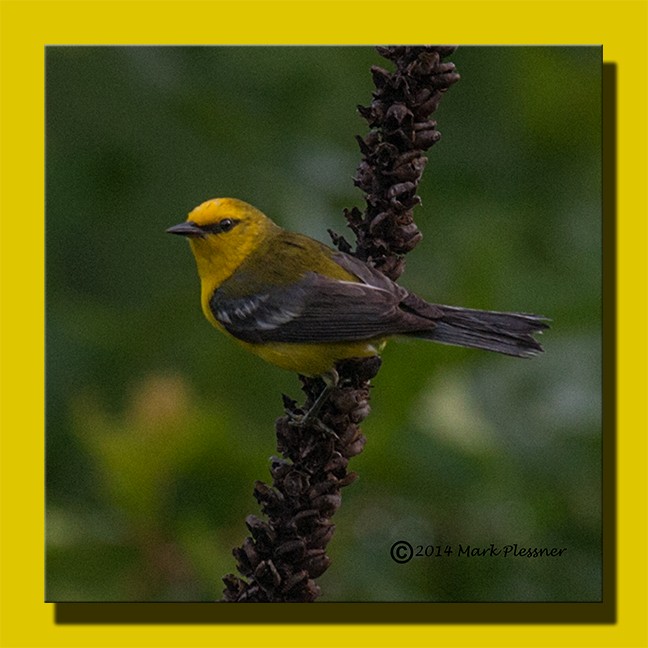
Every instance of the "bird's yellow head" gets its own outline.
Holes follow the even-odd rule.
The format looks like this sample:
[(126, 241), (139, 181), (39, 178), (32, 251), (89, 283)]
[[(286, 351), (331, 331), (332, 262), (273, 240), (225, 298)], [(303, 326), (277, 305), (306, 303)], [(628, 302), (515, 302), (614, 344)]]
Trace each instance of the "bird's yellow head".
[(202, 281), (218, 285), (232, 274), (244, 259), (264, 241), (275, 230), (279, 230), (278, 226), (260, 211), (248, 203), (234, 198), (215, 198), (202, 203), (189, 213), (186, 221), (167, 229), (167, 232), (187, 237), (196, 260), (198, 271)]

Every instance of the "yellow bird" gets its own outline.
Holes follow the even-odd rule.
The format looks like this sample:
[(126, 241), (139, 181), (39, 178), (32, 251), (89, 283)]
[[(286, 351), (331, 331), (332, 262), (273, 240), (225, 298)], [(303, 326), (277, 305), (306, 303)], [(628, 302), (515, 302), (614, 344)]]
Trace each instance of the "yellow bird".
[(187, 237), (194, 255), (201, 284), (201, 303), (204, 314), (212, 325), (232, 338), (249, 351), (277, 366), (308, 376), (323, 376), (328, 384), (336, 381), (335, 362), (352, 357), (366, 357), (379, 354), (388, 338), (398, 335), (432, 340), (443, 343), (488, 350), (519, 357), (530, 357), (543, 350), (532, 335), (546, 328), (545, 318), (536, 315), (475, 310), (428, 303), (356, 258), (331, 248), (304, 235), (284, 230), (253, 206), (234, 198), (216, 198), (203, 203), (190, 212), (186, 221), (170, 228), (166, 232)]

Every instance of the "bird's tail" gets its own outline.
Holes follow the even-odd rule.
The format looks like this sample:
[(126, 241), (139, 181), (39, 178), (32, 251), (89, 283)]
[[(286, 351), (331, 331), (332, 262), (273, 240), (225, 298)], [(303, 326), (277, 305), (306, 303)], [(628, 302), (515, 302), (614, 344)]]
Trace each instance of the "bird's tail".
[(427, 331), (418, 331), (409, 334), (416, 337), (428, 339), (447, 344), (487, 350), (518, 357), (531, 357), (543, 351), (542, 345), (533, 338), (533, 333), (540, 333), (549, 327), (544, 317), (530, 314), (476, 310), (442, 305), (438, 305), (444, 315), (435, 321), (436, 327)]

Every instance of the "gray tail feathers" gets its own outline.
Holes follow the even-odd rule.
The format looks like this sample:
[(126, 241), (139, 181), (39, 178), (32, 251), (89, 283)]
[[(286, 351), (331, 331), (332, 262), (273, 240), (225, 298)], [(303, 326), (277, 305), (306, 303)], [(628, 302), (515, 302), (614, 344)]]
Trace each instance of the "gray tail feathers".
[(531, 357), (543, 351), (542, 345), (533, 338), (533, 333), (540, 333), (549, 327), (544, 317), (530, 314), (476, 310), (442, 305), (438, 305), (443, 314), (439, 319), (435, 319), (436, 328), (409, 334), (417, 337), (424, 338), (447, 344), (487, 350), (518, 357)]

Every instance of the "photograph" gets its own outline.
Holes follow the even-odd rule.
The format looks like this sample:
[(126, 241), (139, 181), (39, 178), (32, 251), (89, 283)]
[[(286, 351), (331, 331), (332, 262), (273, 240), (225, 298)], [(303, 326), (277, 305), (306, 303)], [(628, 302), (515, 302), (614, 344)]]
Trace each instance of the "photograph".
[(52, 602), (593, 603), (603, 601), (604, 465), (603, 307), (602, 108), (603, 50), (600, 45), (140, 46), (50, 45), (45, 48), (45, 601)]

